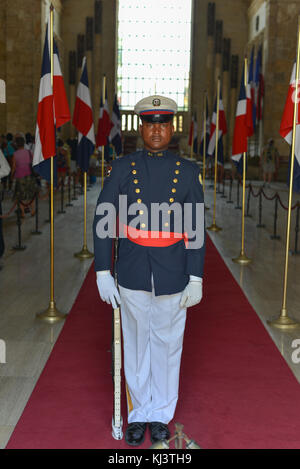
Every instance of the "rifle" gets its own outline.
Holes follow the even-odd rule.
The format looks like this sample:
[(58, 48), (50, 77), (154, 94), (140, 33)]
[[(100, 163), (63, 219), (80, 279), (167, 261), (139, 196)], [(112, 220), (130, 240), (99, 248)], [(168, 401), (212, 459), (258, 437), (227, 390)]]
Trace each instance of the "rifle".
[[(114, 389), (114, 402), (113, 407), (112, 430), (112, 435), (114, 439), (119, 440), (123, 439), (123, 433), (122, 429), (123, 425), (123, 421), (121, 413), (121, 372), (122, 362), (121, 339), (121, 330), (120, 307), (115, 308), (117, 309), (113, 309), (112, 343), (112, 373)], [(117, 287), (117, 277), (116, 268), (118, 245), (118, 240), (116, 237), (114, 247), (114, 276), (116, 285)]]

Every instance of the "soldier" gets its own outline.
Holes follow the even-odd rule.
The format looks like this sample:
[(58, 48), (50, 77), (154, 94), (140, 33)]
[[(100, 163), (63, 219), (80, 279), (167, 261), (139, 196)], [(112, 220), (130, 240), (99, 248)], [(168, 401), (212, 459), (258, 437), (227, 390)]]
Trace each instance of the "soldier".
[[(141, 118), (140, 133), (144, 143), (144, 149), (115, 160), (99, 197), (94, 222), (94, 247), (98, 289), (102, 300), (116, 308), (119, 302), (121, 308), (124, 354), (124, 366), (127, 392), (128, 414), (128, 425), (125, 435), (126, 442), (132, 446), (138, 446), (144, 441), (146, 428), (149, 423), (152, 444), (170, 437), (168, 424), (173, 418), (178, 398), (179, 374), (187, 308), (199, 303), (202, 298), (202, 282), (205, 248), (204, 229), (204, 202), (201, 176), (197, 164), (179, 157), (167, 150), (174, 132), (173, 117), (177, 111), (177, 105), (173, 100), (160, 96), (151, 96), (138, 102), (134, 110)], [(107, 216), (109, 203), (116, 209), (112, 217), (119, 215), (119, 243), (117, 267), (118, 289), (110, 272), (112, 255), (112, 234), (105, 237), (101, 231), (104, 225), (112, 221)], [(153, 209), (164, 202), (168, 209), (161, 217), (155, 217)], [(191, 209), (191, 226), (183, 221), (188, 205)], [(120, 196), (126, 196), (126, 219), (120, 203)], [(198, 230), (203, 234), (202, 241), (192, 246)], [(200, 211), (203, 216), (196, 218)]]

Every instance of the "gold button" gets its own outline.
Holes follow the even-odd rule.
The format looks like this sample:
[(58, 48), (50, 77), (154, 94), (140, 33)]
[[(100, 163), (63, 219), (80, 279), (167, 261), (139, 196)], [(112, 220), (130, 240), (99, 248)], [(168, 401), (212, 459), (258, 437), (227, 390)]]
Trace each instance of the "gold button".
[(136, 164), (137, 163), (133, 162), (132, 161), (131, 166), (135, 166)]
[(137, 201), (138, 204), (141, 204), (142, 202), (141, 198), (140, 200), (139, 198)]
[(146, 224), (142, 223), (144, 224), (141, 224), (141, 228), (146, 228)]
[(140, 193), (141, 192), (140, 189), (136, 189), (135, 191), (136, 193)]
[(163, 156), (163, 153), (158, 153), (158, 156), (161, 157)]
[(169, 223), (165, 223), (164, 226), (167, 227), (169, 226)]
[(174, 202), (174, 198), (170, 198), (169, 200), (172, 204)]
[(134, 184), (138, 184), (138, 180), (136, 179), (132, 182), (134, 182)]
[(178, 179), (174, 178), (176, 179), (173, 179), (173, 181), (175, 184), (178, 183)]
[(139, 212), (140, 215), (143, 215), (144, 213), (143, 209), (142, 211), (141, 209)]
[(178, 160), (176, 163), (177, 166), (180, 166), (181, 164), (180, 160), (179, 162)]
[(133, 169), (132, 174), (136, 175), (138, 173), (136, 172), (138, 171), (134, 170)]
[(177, 170), (175, 172), (176, 175), (180, 174), (180, 172), (181, 171)]
[(172, 193), (176, 193), (176, 189), (174, 187), (172, 190)]

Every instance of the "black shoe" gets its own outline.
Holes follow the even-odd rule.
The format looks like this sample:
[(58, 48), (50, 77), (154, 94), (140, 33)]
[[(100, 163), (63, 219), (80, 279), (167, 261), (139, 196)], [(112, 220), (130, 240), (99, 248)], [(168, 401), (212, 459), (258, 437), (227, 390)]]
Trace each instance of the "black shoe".
[(170, 437), (170, 432), (167, 425), (160, 422), (152, 422), (149, 424), (151, 435), (151, 440), (152, 444), (162, 440), (168, 440)]
[(147, 424), (143, 422), (134, 422), (129, 424), (126, 430), (125, 435), (125, 439), (126, 443), (132, 446), (137, 446), (141, 445), (144, 441), (145, 437), (145, 433)]

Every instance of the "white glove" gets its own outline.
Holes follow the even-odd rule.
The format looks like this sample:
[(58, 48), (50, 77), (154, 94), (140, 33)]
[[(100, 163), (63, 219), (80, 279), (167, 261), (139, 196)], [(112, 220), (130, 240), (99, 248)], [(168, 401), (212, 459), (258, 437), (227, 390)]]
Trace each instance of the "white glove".
[(114, 280), (110, 272), (111, 271), (101, 271), (97, 273), (97, 284), (99, 292), (101, 299), (107, 303), (112, 305), (115, 310), (121, 303), (121, 301), (119, 293)]
[(193, 276), (190, 276), (190, 280), (188, 284), (183, 292), (180, 304), (180, 307), (184, 308), (188, 308), (200, 303), (200, 302), (202, 298), (202, 278)]

